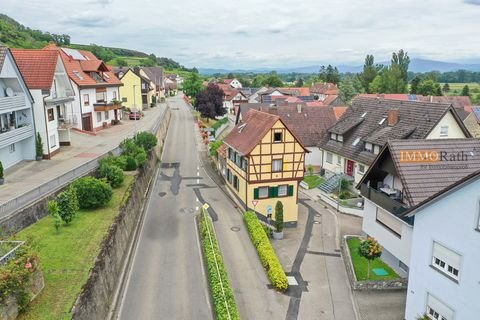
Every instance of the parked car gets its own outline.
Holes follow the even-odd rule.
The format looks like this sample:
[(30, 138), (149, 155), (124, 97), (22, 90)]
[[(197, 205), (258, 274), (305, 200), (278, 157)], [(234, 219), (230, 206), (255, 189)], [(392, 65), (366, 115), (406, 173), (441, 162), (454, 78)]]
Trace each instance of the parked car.
[(129, 115), (129, 119), (132, 120), (140, 120), (141, 118), (141, 113), (139, 112), (130, 112)]

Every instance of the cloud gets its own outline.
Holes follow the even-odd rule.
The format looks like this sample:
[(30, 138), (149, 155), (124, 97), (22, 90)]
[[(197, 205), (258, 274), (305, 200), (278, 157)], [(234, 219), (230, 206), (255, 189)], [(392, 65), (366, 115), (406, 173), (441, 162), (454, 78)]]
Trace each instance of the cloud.
[(480, 0), (464, 0), (465, 3), (475, 5), (480, 5)]
[(86, 11), (79, 14), (68, 16), (61, 20), (66, 24), (67, 24), (79, 27), (90, 28), (103, 28), (112, 27), (117, 25), (121, 22), (121, 18), (114, 18), (99, 12)]
[(112, 4), (114, 0), (92, 0), (88, 3), (95, 4), (99, 4), (103, 7), (108, 6), (106, 5)]
[(284, 21), (277, 22), (273, 24), (270, 25), (267, 29), (268, 32), (274, 34), (278, 34), (286, 32), (290, 25), (289, 23), (283, 20)]
[(248, 29), (249, 28), (245, 25), (240, 25), (236, 27), (235, 27), (234, 31), (233, 29), (234, 34), (241, 35), (245, 36), (249, 34)]

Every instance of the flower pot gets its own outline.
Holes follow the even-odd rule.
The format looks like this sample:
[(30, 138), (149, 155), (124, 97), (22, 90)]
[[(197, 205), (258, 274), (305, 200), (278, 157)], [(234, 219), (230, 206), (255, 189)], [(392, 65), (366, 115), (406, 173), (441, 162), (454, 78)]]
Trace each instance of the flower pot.
[(4, 178), (0, 178), (0, 185), (3, 185), (5, 180)]
[(283, 239), (284, 233), (283, 235), (283, 231), (279, 232), (273, 231), (273, 237), (275, 240), (279, 240)]
[(43, 159), (43, 156), (36, 156), (36, 161), (39, 161)]

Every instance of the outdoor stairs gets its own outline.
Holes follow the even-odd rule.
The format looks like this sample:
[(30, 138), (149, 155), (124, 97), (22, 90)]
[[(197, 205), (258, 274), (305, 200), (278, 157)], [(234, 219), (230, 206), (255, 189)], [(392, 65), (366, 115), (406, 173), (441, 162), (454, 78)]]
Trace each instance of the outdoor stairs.
[(317, 188), (326, 193), (329, 194), (331, 193), (338, 188), (340, 181), (343, 178), (351, 179), (352, 178), (344, 174), (334, 174), (323, 183), (317, 187)]

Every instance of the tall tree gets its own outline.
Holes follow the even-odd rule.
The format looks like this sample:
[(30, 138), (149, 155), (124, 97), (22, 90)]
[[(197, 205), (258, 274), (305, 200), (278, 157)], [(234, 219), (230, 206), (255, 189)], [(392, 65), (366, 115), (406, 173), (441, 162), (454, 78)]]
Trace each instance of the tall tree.
[(302, 87), (304, 86), (304, 82), (303, 78), (300, 77), (296, 82), (295, 86), (298, 87)]
[(379, 66), (375, 65), (374, 62), (374, 56), (372, 55), (367, 55), (365, 59), (365, 62), (363, 68), (363, 72), (359, 74), (359, 79), (362, 84), (363, 88), (366, 93), (372, 93), (372, 90), (370, 89), (370, 85), (378, 74), (379, 70)]
[(223, 101), (224, 93), (222, 89), (216, 84), (210, 83), (205, 90), (201, 91), (196, 95), (195, 104), (195, 109), (199, 111), (203, 117), (205, 117), (213, 119), (218, 116), (223, 116), (227, 112), (223, 105)]
[(469, 87), (468, 85), (465, 85), (462, 90), (461, 92), (461, 96), (470, 96), (470, 92)]
[(333, 67), (331, 64), (326, 67), (322, 65), (319, 71), (319, 80), (323, 82), (325, 82), (337, 84), (340, 82), (340, 76), (337, 67)]
[(192, 97), (196, 96), (201, 90), (202, 92), (202, 80), (199, 75), (199, 74), (195, 72), (191, 72), (185, 79), (183, 83), (183, 90), (186, 95)]
[(429, 95), (438, 96), (442, 95), (442, 92), (441, 87), (439, 83), (431, 79), (428, 79), (421, 81), (418, 87), (418, 91), (417, 93), (422, 95), (429, 96)]
[(346, 103), (348, 104), (354, 96), (356, 96), (359, 92), (355, 87), (354, 83), (354, 79), (351, 77), (345, 77), (341, 82), (339, 86), (340, 94), (341, 99)]
[(420, 77), (417, 75), (411, 80), (410, 87), (410, 93), (415, 94), (419, 93), (418, 92), (420, 82), (422, 81)]
[(450, 91), (450, 87), (448, 83), (445, 83), (442, 89), (443, 92), (448, 93)]
[(277, 74), (276, 72), (271, 72), (271, 74), (270, 72), (264, 81), (263, 80), (263, 84), (264, 86), (275, 87), (283, 87), (283, 82)]

